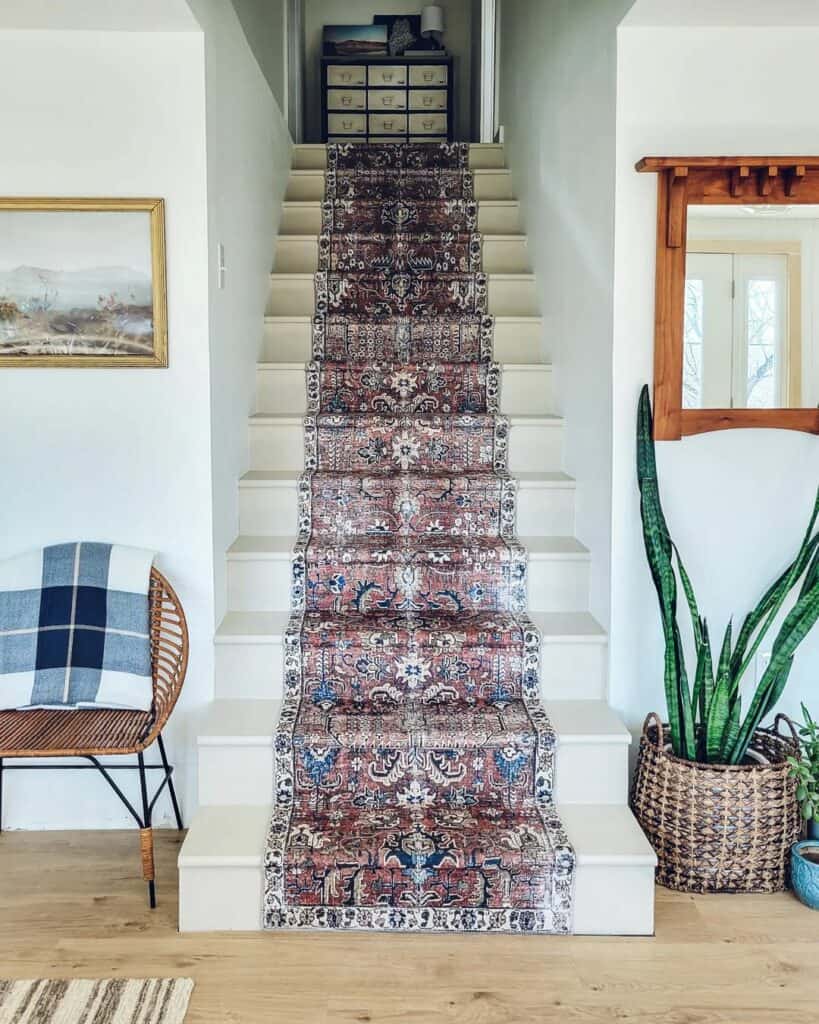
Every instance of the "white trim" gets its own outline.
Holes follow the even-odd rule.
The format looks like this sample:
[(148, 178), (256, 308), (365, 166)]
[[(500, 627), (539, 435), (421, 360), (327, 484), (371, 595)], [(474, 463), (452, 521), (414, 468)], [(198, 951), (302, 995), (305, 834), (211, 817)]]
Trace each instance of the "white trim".
[(302, 93), (304, 81), (303, 60), (303, 45), (304, 23), (303, 0), (286, 0), (284, 22), (285, 54), (285, 80), (284, 115), (293, 142), (299, 145), (303, 140), (303, 98)]
[(497, 5), (499, 0), (481, 0), (481, 51), (480, 72), (481, 76), (480, 87), (480, 143), (493, 143), (495, 134), (496, 98), (497, 85), (496, 80)]

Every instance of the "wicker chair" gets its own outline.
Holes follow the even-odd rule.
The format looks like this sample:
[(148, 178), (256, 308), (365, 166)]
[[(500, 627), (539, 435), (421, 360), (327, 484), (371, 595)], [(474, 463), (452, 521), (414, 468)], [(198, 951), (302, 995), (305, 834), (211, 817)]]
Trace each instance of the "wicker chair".
[[(186, 674), (189, 648), (187, 622), (177, 595), (163, 575), (154, 568), (151, 572), (149, 590), (150, 637), (153, 681), (153, 703), (150, 711), (111, 709), (47, 709), (0, 711), (0, 827), (2, 822), (3, 775), (10, 770), (97, 769), (125, 806), (139, 827), (143, 877), (148, 883), (150, 907), (156, 907), (152, 812), (158, 798), (167, 785), (178, 828), (182, 830), (183, 825), (172, 777), (174, 769), (168, 761), (161, 733), (178, 699)], [(139, 772), (141, 812), (134, 807), (114, 780), (112, 773), (123, 770)], [(6, 764), (5, 759), (63, 758), (84, 758), (91, 764), (71, 765)], [(98, 759), (103, 756), (137, 754), (137, 764), (103, 765)], [(161, 760), (161, 764), (145, 764), (144, 752), (156, 739)], [(147, 772), (161, 771), (162, 779), (153, 796), (148, 798)]]

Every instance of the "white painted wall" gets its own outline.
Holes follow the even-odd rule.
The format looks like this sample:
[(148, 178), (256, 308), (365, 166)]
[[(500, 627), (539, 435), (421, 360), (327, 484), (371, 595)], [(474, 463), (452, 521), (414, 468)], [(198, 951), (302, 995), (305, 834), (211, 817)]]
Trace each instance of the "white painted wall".
[[(291, 143), (281, 112), (230, 4), (217, 0), (189, 0), (205, 33), (208, 204), (213, 518), (213, 563), (215, 575), (215, 625), (223, 618), (226, 601), (226, 550), (238, 534), (238, 479), (248, 467), (247, 417), (254, 410), (256, 369), (263, 333), (263, 319), (280, 213), (291, 162)], [(223, 244), (227, 269), (224, 289), (217, 286), (217, 245)]]
[[(207, 209), (204, 125), (205, 103), (202, 33), (0, 32), (0, 120), (6, 140), (0, 162), (0, 195), (158, 196), (167, 200), (169, 369), (0, 369), (0, 558), (46, 544), (75, 539), (110, 540), (157, 549), (159, 566), (177, 587), (188, 616), (192, 642), (189, 673), (182, 701), (167, 732), (172, 755), (177, 758), (188, 809), (194, 794), (188, 762), (192, 716), (211, 693), (213, 604), (207, 277)], [(129, 823), (104, 782), (86, 772), (73, 774), (13, 773), (6, 777), (5, 827), (99, 827)]]
[(500, 81), (500, 122), (504, 127), (507, 159), (523, 209), (523, 222), (545, 322), (545, 353), (554, 363), (559, 410), (567, 419), (566, 470), (577, 478), (577, 534), (592, 550), (592, 610), (604, 625), (608, 623), (609, 593), (611, 426), (611, 343), (613, 255), (614, 147), (616, 25), (632, 0), (503, 0), (501, 10)]
[(0, 27), (7, 29), (29, 29), (85, 31), (196, 31), (197, 25), (185, 0), (140, 0), (139, 4), (120, 0), (3, 0), (0, 10)]
[[(191, 635), (191, 658), (185, 689), (167, 733), (187, 816), (195, 810), (196, 722), (213, 692), (212, 636), (225, 602), (225, 550), (238, 532), (237, 479), (247, 465), (247, 414), (252, 408), (257, 360), (278, 215), (290, 163), (290, 141), (276, 102), (231, 5), (220, 0), (191, 0), (194, 32), (0, 32), (0, 119), (15, 140), (0, 160), (0, 195), (160, 196), (166, 199), (170, 368), (166, 370), (0, 370), (0, 434), (7, 440), (0, 450), (0, 557), (61, 540), (80, 538), (110, 540), (156, 548), (159, 564), (177, 588), (187, 613)], [(89, 774), (13, 773), (7, 779), (4, 827), (124, 827), (130, 823), (103, 781)], [(227, 259), (226, 288), (217, 289), (215, 249), (223, 241)], [(161, 800), (157, 822), (170, 821)]]
[[(785, 5), (765, 5), (781, 19), (777, 28), (670, 28), (620, 27), (618, 49), (617, 152), (614, 332), (613, 570), (612, 575), (611, 700), (635, 729), (649, 710), (663, 710), (661, 638), (656, 599), (646, 565), (640, 529), (634, 459), (634, 420), (639, 387), (652, 378), (656, 179), (634, 172), (634, 163), (643, 155), (812, 153), (816, 148), (815, 99), (819, 85), (819, 29), (785, 26)], [(739, 431), (722, 432), (659, 444), (659, 473), (670, 529), (680, 547), (713, 632), (720, 634), (731, 613), (740, 620), (794, 552), (805, 526), (819, 478), (819, 437), (783, 431)], [(794, 712), (801, 697), (819, 710), (819, 632), (815, 632), (799, 652), (782, 708)]]
[(286, 82), (285, 0), (231, 0), (247, 40), (272, 91), (279, 109), (283, 111), (285, 106)]
[[(393, 14), (420, 13), (423, 2), (414, 6), (402, 0), (309, 0), (304, 0), (305, 46), (305, 142), (317, 142), (321, 140), (320, 60), (322, 53), (322, 29), (325, 24), (371, 24), (375, 14)], [(455, 58), (455, 101), (456, 139), (467, 141), (471, 139), (471, 84), (472, 33), (480, 29), (480, 22), (473, 26), (472, 0), (436, 0), (444, 9), (446, 29), (443, 35), (444, 46)]]

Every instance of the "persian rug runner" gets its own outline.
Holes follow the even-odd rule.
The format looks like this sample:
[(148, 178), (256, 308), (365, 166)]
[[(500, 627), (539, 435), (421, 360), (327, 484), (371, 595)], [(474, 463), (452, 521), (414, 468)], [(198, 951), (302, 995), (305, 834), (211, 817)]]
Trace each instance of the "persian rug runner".
[(540, 635), (526, 614), (527, 554), (515, 536), (516, 486), (507, 471), (509, 421), (499, 414), (499, 367), (491, 361), (493, 325), (488, 309), (467, 144), (329, 145), (308, 393), (305, 467), (299, 486), (299, 537), (293, 560), (292, 616), (285, 640), (285, 695), (275, 738), (275, 796), (265, 858), (265, 927), (563, 933), (570, 931), (575, 857), (552, 802), (555, 737), (539, 696)]
[(0, 981), (0, 1024), (183, 1024), (194, 982), (187, 978), (91, 980), (81, 979)]

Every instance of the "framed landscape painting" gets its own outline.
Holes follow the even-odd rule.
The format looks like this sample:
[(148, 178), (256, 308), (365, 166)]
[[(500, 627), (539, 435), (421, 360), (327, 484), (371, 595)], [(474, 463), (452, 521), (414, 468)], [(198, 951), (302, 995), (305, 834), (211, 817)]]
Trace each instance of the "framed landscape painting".
[(387, 55), (387, 26), (383, 24), (368, 24), (366, 25), (324, 25), (323, 30), (323, 52), (325, 56), (364, 56)]
[(0, 367), (21, 366), (167, 367), (168, 363), (164, 221), (164, 202), (160, 199), (116, 199), (0, 198)]

